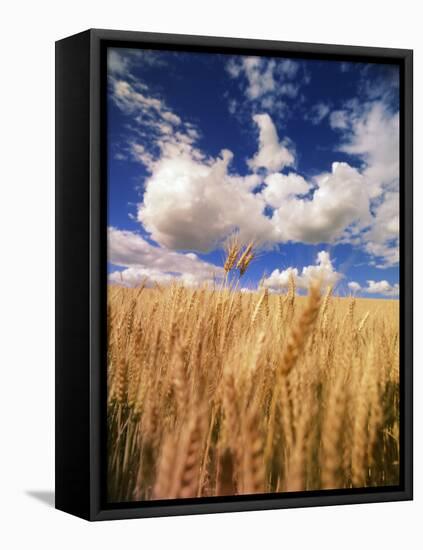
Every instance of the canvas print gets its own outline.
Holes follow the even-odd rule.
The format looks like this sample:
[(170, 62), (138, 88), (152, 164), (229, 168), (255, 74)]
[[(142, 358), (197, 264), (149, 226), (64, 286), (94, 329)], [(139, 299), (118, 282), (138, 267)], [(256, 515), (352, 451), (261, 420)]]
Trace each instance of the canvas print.
[(400, 77), (397, 65), (311, 58), (254, 56), (114, 47), (108, 49), (107, 72), (108, 305), (107, 404), (107, 498), (109, 502), (148, 501), (398, 486), (400, 477), (399, 382), (399, 125)]

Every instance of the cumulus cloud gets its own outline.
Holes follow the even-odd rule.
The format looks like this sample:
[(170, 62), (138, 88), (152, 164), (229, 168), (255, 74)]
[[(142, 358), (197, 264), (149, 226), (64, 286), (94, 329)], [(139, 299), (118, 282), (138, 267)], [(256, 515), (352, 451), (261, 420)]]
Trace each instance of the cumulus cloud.
[(318, 183), (311, 198), (286, 197), (279, 208), (274, 212), (272, 220), (277, 233), (277, 239), (281, 242), (290, 240), (310, 243), (333, 242), (342, 237), (346, 228), (354, 224), (358, 227), (364, 227), (370, 222), (369, 199), (365, 182), (363, 176), (354, 168), (345, 163), (333, 163), (331, 173), (321, 178)]
[(265, 189), (262, 191), (262, 195), (267, 205), (276, 208), (282, 207), (285, 201), (297, 195), (300, 195), (308, 193), (312, 186), (300, 175), (293, 173), (287, 175), (279, 173), (274, 173), (267, 176), (264, 181), (266, 185)]
[(351, 122), (351, 131), (343, 144), (340, 150), (351, 155), (357, 156), (365, 162), (366, 167), (363, 173), (368, 180), (372, 196), (376, 197), (386, 188), (396, 187), (399, 179), (399, 111), (392, 114), (382, 102), (376, 101), (366, 108), (361, 116), (352, 115)]
[(399, 296), (399, 284), (392, 285), (385, 280), (379, 281), (367, 280), (368, 287), (362, 290), (365, 292), (371, 294), (382, 294), (388, 296)]
[(325, 251), (321, 251), (317, 254), (316, 263), (313, 265), (305, 266), (300, 273), (297, 268), (290, 267), (284, 270), (275, 269), (270, 276), (262, 281), (262, 286), (276, 292), (283, 290), (288, 288), (290, 277), (294, 277), (295, 282), (298, 288), (306, 289), (314, 282), (318, 282), (324, 287), (335, 285), (343, 276), (336, 271), (332, 263), (329, 252)]
[(270, 172), (276, 172), (283, 169), (284, 167), (293, 165), (295, 160), (294, 154), (292, 150), (292, 146), (286, 138), (280, 143), (276, 129), (270, 116), (266, 113), (264, 114), (257, 114), (252, 117), (259, 128), (259, 150), (253, 158), (248, 160), (248, 165), (252, 170), (256, 170), (260, 168), (264, 168)]
[(348, 288), (354, 293), (356, 293), (361, 290), (361, 285), (358, 283), (354, 281), (350, 281), (348, 284)]
[(381, 201), (375, 208), (373, 222), (371, 228), (365, 235), (365, 248), (368, 253), (375, 257), (380, 259), (380, 263), (374, 262), (379, 267), (388, 267), (395, 265), (399, 262), (399, 192), (385, 192)]
[(397, 283), (392, 285), (386, 280), (377, 281), (371, 280), (367, 280), (367, 287), (363, 287), (358, 283), (354, 281), (349, 282), (348, 286), (352, 291), (356, 292), (360, 292), (370, 294), (378, 294), (393, 297), (399, 296), (399, 284)]
[(221, 267), (211, 264), (200, 259), (196, 254), (177, 252), (154, 246), (149, 243), (139, 234), (129, 231), (124, 231), (111, 227), (108, 230), (108, 262), (114, 265), (128, 268), (123, 271), (117, 271), (109, 275), (109, 281), (130, 286), (134, 286), (144, 280), (148, 284), (156, 281), (160, 283), (169, 282), (176, 279), (191, 285), (223, 277), (223, 271)]
[(143, 202), (139, 205), (138, 218), (155, 241), (161, 245), (171, 249), (188, 249), (205, 251), (214, 248), (237, 228), (241, 239), (246, 240), (267, 241), (273, 231), (272, 223), (263, 213), (266, 205), (263, 198), (258, 194), (251, 193), (251, 188), (259, 183), (259, 178), (251, 175), (246, 177), (233, 176), (228, 173), (228, 166), (232, 158), (231, 151), (223, 150), (220, 158), (209, 162), (197, 160), (187, 155), (164, 158), (156, 164), (154, 172), (146, 182)]
[(303, 284), (307, 284), (307, 286), (313, 281), (318, 281), (325, 285), (334, 285), (342, 276), (340, 273), (336, 272), (332, 264), (329, 252), (325, 251), (321, 251), (317, 254), (316, 265), (311, 265), (303, 268), (301, 277), (303, 280)]
[(261, 284), (263, 288), (267, 288), (275, 292), (287, 289), (289, 285), (289, 281), (292, 276), (296, 282), (298, 287), (299, 280), (299, 276), (298, 269), (290, 267), (288, 269), (282, 270), (277, 269), (272, 272), (270, 276), (264, 279)]
[(339, 150), (363, 160), (364, 166), (361, 172), (366, 181), (373, 217), (371, 226), (368, 232), (362, 236), (363, 246), (368, 253), (377, 259), (374, 263), (379, 267), (387, 267), (398, 264), (399, 258), (399, 112), (392, 112), (381, 100), (368, 103), (360, 108), (356, 102), (351, 102), (349, 108), (345, 115), (347, 129), (343, 134), (343, 142)]
[[(367, 190), (365, 180), (358, 171), (345, 163), (334, 163), (330, 174), (326, 174), (311, 184), (296, 173), (285, 174), (275, 173), (266, 175), (262, 192), (251, 192), (262, 180), (254, 174), (243, 177), (229, 174), (228, 167), (233, 155), (230, 151), (224, 150), (220, 159), (208, 161), (193, 158), (189, 155), (180, 155), (162, 159), (156, 163), (152, 175), (146, 182), (143, 200), (138, 209), (138, 219), (156, 242), (170, 249), (189, 249), (206, 251), (214, 248), (237, 228), (242, 238), (268, 244), (291, 241), (309, 243), (336, 242), (342, 239), (349, 239), (371, 223)], [(274, 209), (271, 217), (264, 215), (267, 207)]]

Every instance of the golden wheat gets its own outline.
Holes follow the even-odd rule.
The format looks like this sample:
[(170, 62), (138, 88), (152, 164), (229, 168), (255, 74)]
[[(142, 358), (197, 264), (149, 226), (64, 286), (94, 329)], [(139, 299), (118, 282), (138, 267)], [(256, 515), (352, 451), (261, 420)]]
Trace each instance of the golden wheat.
[[(329, 288), (322, 296), (318, 286), (312, 286), (306, 297), (296, 295), (295, 280), (291, 278), (287, 295), (283, 297), (264, 290), (248, 293), (239, 292), (234, 286), (187, 288), (179, 284), (149, 288), (144, 284), (135, 289), (111, 285), (108, 290), (108, 496), (110, 501), (141, 500), (392, 485), (399, 484), (399, 314), (397, 301), (339, 298)], [(246, 247), (244, 260), (238, 243), (234, 240), (227, 268), (242, 270), (252, 250)]]

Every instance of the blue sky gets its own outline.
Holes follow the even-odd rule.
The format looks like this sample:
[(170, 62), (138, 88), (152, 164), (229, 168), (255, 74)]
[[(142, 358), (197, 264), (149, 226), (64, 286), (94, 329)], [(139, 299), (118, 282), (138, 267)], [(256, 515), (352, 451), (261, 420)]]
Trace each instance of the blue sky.
[(258, 254), (241, 281), (241, 287), (254, 289), (260, 283), (274, 292), (285, 291), (290, 272), (296, 277), (299, 289), (304, 289), (317, 274), (325, 284), (336, 284), (337, 294), (384, 298), (399, 296), (398, 242), (399, 220), (399, 75), (397, 66), (282, 58), (254, 57), (128, 49), (108, 49), (108, 102), (109, 280), (133, 286), (143, 281), (165, 283), (175, 278), (193, 286), (222, 276), (224, 242), (236, 231), (243, 242), (256, 241)]

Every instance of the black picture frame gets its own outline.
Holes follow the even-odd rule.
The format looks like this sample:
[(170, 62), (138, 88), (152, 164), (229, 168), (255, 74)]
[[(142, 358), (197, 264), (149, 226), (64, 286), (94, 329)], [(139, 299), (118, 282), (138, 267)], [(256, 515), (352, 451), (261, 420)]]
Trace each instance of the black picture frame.
[[(412, 200), (413, 151), (413, 50), (269, 41), (91, 29), (56, 42), (56, 386), (56, 508), (91, 521), (129, 518), (363, 503), (412, 500), (413, 468), (412, 320), (413, 216)], [(400, 310), (400, 362), (401, 482), (398, 487), (315, 491), (311, 492), (189, 499), (177, 501), (155, 501), (107, 505), (105, 497), (105, 418), (106, 390), (105, 359), (106, 355), (107, 223), (106, 107), (105, 102), (106, 76), (106, 48), (111, 45), (175, 50), (299, 57), (398, 64), (400, 68), (401, 95), (400, 104), (400, 276), (401, 291)]]

